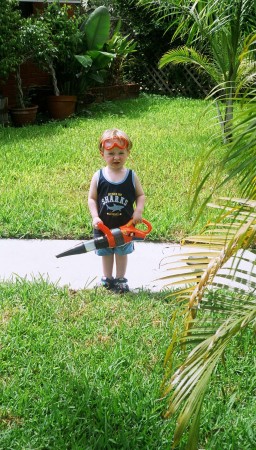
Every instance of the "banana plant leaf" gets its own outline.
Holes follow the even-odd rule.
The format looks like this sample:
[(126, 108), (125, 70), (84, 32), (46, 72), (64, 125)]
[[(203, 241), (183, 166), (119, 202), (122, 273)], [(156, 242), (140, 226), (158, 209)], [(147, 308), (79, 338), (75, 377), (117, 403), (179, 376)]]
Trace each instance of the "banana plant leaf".
[(110, 15), (108, 9), (104, 6), (100, 6), (93, 11), (90, 15), (86, 23), (85, 22), (84, 30), (88, 47), (89, 50), (96, 49), (102, 49), (105, 42), (109, 39), (110, 27)]

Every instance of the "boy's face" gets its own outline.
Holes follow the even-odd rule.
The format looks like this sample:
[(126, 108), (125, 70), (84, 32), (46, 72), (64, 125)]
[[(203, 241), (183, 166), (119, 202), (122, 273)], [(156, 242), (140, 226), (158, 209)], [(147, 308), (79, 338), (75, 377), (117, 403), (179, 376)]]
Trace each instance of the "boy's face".
[(128, 149), (121, 149), (117, 147), (114, 147), (110, 150), (105, 150), (104, 148), (102, 152), (101, 150), (101, 154), (107, 165), (109, 167), (113, 169), (122, 169), (130, 153)]

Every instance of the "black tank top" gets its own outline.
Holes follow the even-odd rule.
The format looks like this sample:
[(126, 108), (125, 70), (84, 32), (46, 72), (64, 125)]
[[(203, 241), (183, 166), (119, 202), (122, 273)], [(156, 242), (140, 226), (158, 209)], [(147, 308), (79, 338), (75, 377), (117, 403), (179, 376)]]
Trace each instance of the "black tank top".
[[(105, 225), (109, 228), (116, 228), (126, 224), (132, 217), (134, 210), (133, 206), (136, 199), (135, 191), (134, 172), (128, 168), (124, 179), (116, 183), (108, 181), (104, 176), (102, 168), (99, 172), (99, 177), (97, 190), (98, 200), (98, 210), (99, 216)], [(99, 235), (99, 230), (94, 230), (96, 231), (95, 235)]]

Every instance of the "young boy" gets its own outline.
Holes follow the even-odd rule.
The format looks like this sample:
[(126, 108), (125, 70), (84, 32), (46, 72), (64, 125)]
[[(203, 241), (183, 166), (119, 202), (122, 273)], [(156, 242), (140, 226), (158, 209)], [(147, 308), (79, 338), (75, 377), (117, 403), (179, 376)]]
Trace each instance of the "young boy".
[[(132, 217), (134, 225), (141, 223), (145, 200), (145, 196), (140, 182), (136, 174), (131, 170), (126, 168), (125, 164), (133, 144), (127, 134), (120, 130), (115, 128), (104, 131), (99, 141), (99, 148), (101, 155), (107, 166), (95, 173), (92, 178), (88, 198), (88, 204), (92, 219), (94, 230), (94, 238), (102, 236), (102, 232), (98, 228), (99, 222), (103, 222), (108, 228), (117, 228), (126, 224)], [(102, 261), (103, 275), (101, 279), (101, 283), (105, 288), (113, 290), (117, 292), (127, 292), (129, 289), (125, 276), (127, 266), (128, 254), (134, 252), (134, 244), (131, 242), (118, 247), (97, 250), (97, 254), (102, 257)], [(116, 265), (116, 278), (114, 279), (113, 275), (114, 261)]]

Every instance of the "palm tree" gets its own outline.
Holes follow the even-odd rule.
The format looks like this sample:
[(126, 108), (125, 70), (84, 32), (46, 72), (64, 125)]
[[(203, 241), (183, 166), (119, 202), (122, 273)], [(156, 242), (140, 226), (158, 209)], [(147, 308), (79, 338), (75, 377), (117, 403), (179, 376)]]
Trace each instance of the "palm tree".
[[(250, 63), (249, 57), (245, 65), (241, 63), (241, 55), (243, 51), (245, 39), (255, 27), (255, 8), (254, 0), (235, 0), (231, 2), (226, 0), (187, 0), (179, 1), (169, 0), (168, 4), (170, 9), (167, 13), (160, 1), (156, 11), (158, 15), (168, 14), (173, 19), (171, 26), (176, 26), (176, 30), (173, 36), (174, 41), (178, 36), (187, 44), (170, 50), (161, 57), (159, 64), (160, 69), (169, 64), (193, 64), (197, 69), (207, 73), (216, 89), (212, 93), (217, 107), (219, 122), (222, 128), (224, 143), (232, 137), (233, 105), (236, 90), (238, 85), (243, 83), (245, 76), (248, 80), (248, 73), (253, 72), (255, 68)], [(148, 0), (140, 0), (138, 4), (151, 5), (156, 3)], [(225, 108), (222, 114), (222, 104)]]
[[(249, 73), (237, 87), (235, 99), (236, 104), (240, 107), (237, 115), (236, 124), (233, 128), (233, 141), (229, 145), (225, 146), (224, 154), (219, 163), (215, 168), (217, 172), (215, 179), (222, 181), (216, 182), (211, 194), (233, 179), (239, 183), (241, 190), (241, 195), (251, 199), (255, 199), (256, 191), (256, 182), (254, 161), (255, 157), (256, 122), (255, 111), (255, 105), (256, 89), (251, 87), (251, 82), (256, 76), (256, 65), (254, 62), (254, 72)], [(199, 162), (195, 171), (193, 183), (196, 188), (194, 198), (190, 209), (193, 208), (204, 185), (208, 181), (212, 174), (213, 170), (207, 167), (205, 172), (205, 166), (209, 156), (213, 149), (211, 147), (209, 153), (205, 155), (204, 161)], [(255, 47), (256, 43), (256, 33), (248, 38), (245, 44), (244, 51), (241, 55), (241, 65), (246, 64), (249, 56), (252, 61), (255, 61), (256, 55)], [(210, 200), (212, 196), (208, 196), (202, 203), (198, 213), (200, 215), (204, 207)]]

